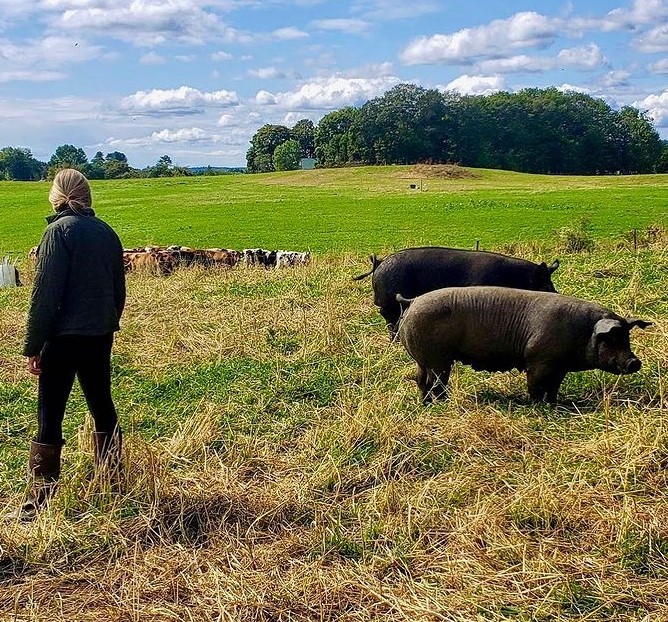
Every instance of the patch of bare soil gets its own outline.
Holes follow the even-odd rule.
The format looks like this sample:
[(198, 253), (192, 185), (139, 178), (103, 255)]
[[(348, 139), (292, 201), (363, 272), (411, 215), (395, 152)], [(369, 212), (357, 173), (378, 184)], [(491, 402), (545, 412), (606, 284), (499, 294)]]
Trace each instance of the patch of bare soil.
[(415, 178), (417, 177), (426, 178), (457, 179), (478, 177), (473, 172), (457, 165), (443, 164), (436, 164), (432, 165), (426, 164), (416, 164), (400, 174), (401, 178)]

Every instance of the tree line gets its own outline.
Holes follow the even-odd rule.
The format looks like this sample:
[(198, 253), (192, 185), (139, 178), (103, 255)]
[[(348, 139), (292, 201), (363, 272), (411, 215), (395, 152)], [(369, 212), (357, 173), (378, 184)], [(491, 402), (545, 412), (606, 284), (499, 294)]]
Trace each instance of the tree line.
[(668, 141), (662, 141), (646, 114), (628, 105), (616, 111), (603, 100), (578, 92), (562, 92), (555, 88), (527, 89), (514, 93), (501, 92), (490, 95), (466, 95), (423, 88), (412, 84), (401, 84), (359, 107), (348, 107), (328, 113), (315, 126), (310, 120), (301, 120), (291, 129), (281, 125), (263, 125), (253, 137), (247, 155), (247, 172), (297, 169), (301, 157), (315, 157), (319, 167), (362, 165), (431, 163), (453, 163), (472, 167), (502, 169), (531, 173), (572, 174), (618, 174), (668, 172)]
[(196, 175), (209, 175), (222, 174), (223, 170), (210, 167), (201, 167), (196, 170), (174, 165), (169, 155), (160, 156), (155, 165), (140, 169), (131, 167), (125, 154), (117, 151), (104, 154), (99, 150), (90, 161), (83, 149), (66, 144), (57, 147), (49, 162), (42, 162), (36, 159), (28, 148), (6, 147), (0, 150), (0, 179), (24, 181), (52, 179), (56, 172), (63, 168), (76, 168), (90, 179), (118, 179), (140, 177), (164, 177)]

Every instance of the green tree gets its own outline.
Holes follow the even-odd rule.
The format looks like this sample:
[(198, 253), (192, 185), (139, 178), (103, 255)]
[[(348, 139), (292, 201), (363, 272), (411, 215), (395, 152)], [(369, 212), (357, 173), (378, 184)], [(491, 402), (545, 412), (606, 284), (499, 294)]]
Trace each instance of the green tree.
[(24, 181), (41, 179), (44, 175), (46, 171), (46, 164), (35, 159), (29, 149), (25, 148), (5, 147), (0, 152), (0, 178)]
[(314, 137), (315, 127), (313, 122), (308, 119), (302, 119), (296, 123), (290, 131), (292, 139), (298, 142), (301, 157), (308, 158), (315, 158), (315, 150)]
[(273, 157), (273, 163), (275, 171), (280, 171), (295, 170), (299, 168), (300, 158), (300, 144), (295, 140), (289, 140), (276, 147)]
[(353, 150), (353, 137), (350, 131), (360, 110), (352, 107), (348, 107), (329, 113), (321, 119), (314, 131), (314, 140), (315, 156), (319, 165), (324, 167), (341, 166), (353, 161), (355, 157)]
[(290, 131), (286, 126), (278, 125), (266, 124), (258, 130), (251, 140), (251, 146), (247, 153), (247, 172), (251, 173), (268, 172), (273, 170), (273, 158), (274, 152), (277, 147), (291, 138)]
[(626, 154), (624, 172), (635, 173), (646, 173), (655, 171), (664, 148), (658, 133), (653, 127), (645, 114), (630, 106), (625, 106), (619, 111), (618, 116), (626, 137)]
[(58, 146), (48, 163), (49, 169), (49, 175), (52, 176), (59, 170), (63, 168), (75, 168), (86, 174), (87, 171), (88, 159), (83, 149), (67, 144)]

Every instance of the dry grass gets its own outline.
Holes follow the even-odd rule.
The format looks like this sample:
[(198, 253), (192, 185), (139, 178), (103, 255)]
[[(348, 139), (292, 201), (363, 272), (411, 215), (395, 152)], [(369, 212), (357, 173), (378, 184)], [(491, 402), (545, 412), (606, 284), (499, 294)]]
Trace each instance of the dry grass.
[[(50, 509), (32, 525), (0, 524), (0, 620), (291, 620), (668, 620), (668, 541), (666, 388), (664, 378), (668, 337), (662, 318), (668, 308), (666, 248), (655, 242), (637, 255), (625, 249), (564, 257), (556, 279), (560, 291), (598, 300), (618, 310), (656, 321), (656, 327), (633, 335), (634, 348), (645, 363), (641, 373), (623, 379), (597, 372), (569, 375), (558, 408), (528, 404), (523, 374), (478, 374), (465, 367), (455, 368), (449, 401), (426, 409), (418, 404), (416, 385), (403, 379), (413, 367), (399, 345), (390, 345), (371, 300), (369, 280), (355, 283), (349, 278), (367, 265), (362, 257), (321, 258), (305, 270), (244, 270), (180, 272), (167, 278), (133, 274), (129, 279), (129, 304), (115, 350), (116, 399), (125, 433), (126, 491), (115, 498), (91, 476), (90, 424), (80, 395), (73, 400), (61, 488)], [(0, 308), (0, 381), (9, 386), (13, 416), (0, 419), (8, 466), (0, 474), (0, 498), (9, 509), (20, 503), (26, 443), (33, 428), (34, 390), (17, 358), (28, 291), (16, 291)], [(533, 258), (551, 259), (529, 246), (515, 251)]]

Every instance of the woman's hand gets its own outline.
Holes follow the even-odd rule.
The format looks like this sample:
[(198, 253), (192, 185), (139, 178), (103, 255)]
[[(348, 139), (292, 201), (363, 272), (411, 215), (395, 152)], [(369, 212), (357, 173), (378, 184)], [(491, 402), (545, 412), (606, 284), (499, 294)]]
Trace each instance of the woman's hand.
[(28, 370), (31, 374), (39, 376), (42, 372), (41, 367), (41, 356), (37, 355), (38, 356), (32, 356), (28, 357), (27, 366), (28, 366)]

